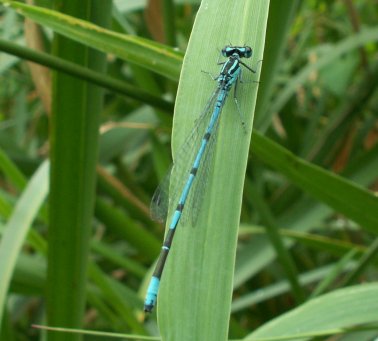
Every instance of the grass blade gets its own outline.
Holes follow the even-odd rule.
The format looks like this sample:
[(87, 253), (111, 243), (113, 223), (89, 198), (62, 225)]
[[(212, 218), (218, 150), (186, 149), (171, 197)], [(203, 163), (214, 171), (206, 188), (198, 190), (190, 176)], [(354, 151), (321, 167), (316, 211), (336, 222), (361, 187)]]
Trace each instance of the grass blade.
[[(183, 224), (179, 226), (163, 278), (158, 307), (158, 315), (161, 333), (164, 340), (227, 340), (237, 235), (240, 216), (241, 199), (250, 138), (250, 134), (243, 134), (238, 114), (231, 96), (222, 113), (214, 159), (214, 170), (208, 182), (208, 192), (205, 196), (197, 226), (195, 230)], [(203, 2), (198, 13), (184, 62), (176, 105), (176, 113), (174, 121), (173, 150), (175, 152), (188, 134), (196, 119), (202, 110), (215, 85), (201, 70), (205, 70), (215, 74), (220, 68), (216, 63), (219, 50), (227, 44), (242, 45), (246, 44), (252, 46), (254, 54), (248, 64), (255, 68), (257, 61), (262, 59), (269, 2), (257, 1), (220, 2), (212, 0)], [(237, 94), (248, 132), (251, 130), (258, 86), (253, 82), (240, 85)], [(257, 80), (258, 76), (244, 72), (244, 80)]]
[(0, 39), (0, 48), (1, 50), (24, 59), (30, 60), (40, 64), (76, 77), (87, 80), (93, 83), (101, 86), (109, 90), (117, 92), (143, 102), (148, 103), (157, 108), (170, 112), (173, 108), (173, 104), (152, 94), (144, 89), (135, 87), (117, 79), (107, 76), (102, 73), (97, 72), (68, 61), (52, 56), (46, 53), (36, 51), (32, 49), (22, 46), (20, 46), (12, 42)]
[(36, 6), (32, 6), (12, 1), (3, 1), (4, 4), (16, 9), (18, 13), (33, 20), (38, 23), (52, 29), (56, 32), (83, 44), (107, 53), (112, 53), (120, 58), (146, 68), (176, 81), (180, 71), (182, 55), (173, 49), (146, 39), (130, 35), (125, 35), (114, 32), (93, 24), (91, 22), (79, 19), (59, 12)]
[(260, 133), (254, 132), (252, 142), (254, 146), (254, 153), (263, 161), (275, 168), (304, 190), (361, 225), (361, 227), (373, 232), (378, 232), (378, 216), (371, 212), (378, 212), (378, 197), (372, 193), (341, 177), (295, 156), (289, 151), (259, 134)]
[[(358, 286), (341, 289), (314, 299), (268, 323), (251, 334), (243, 340), (250, 341), (276, 337), (277, 339), (290, 340), (295, 339), (299, 341), (311, 339), (310, 334), (316, 336), (318, 332), (321, 334), (324, 330), (344, 328), (366, 323), (372, 323), (376, 322), (376, 313), (378, 309), (378, 300), (376, 299), (378, 291), (378, 284), (367, 284)], [(309, 335), (308, 337), (297, 338), (304, 334)]]
[(1, 323), (9, 285), (16, 263), (18, 257), (30, 226), (38, 212), (48, 192), (48, 177), (49, 167), (46, 161), (39, 168), (29, 182), (26, 188), (17, 203), (11, 217), (6, 225), (0, 245), (0, 323)]
[[(81, 327), (86, 300), (87, 269), (89, 246), (89, 239), (91, 231), (95, 193), (95, 180), (98, 146), (99, 115), (102, 109), (102, 89), (58, 72), (54, 77), (53, 103), (50, 140), (51, 144), (50, 220), (47, 283), (47, 323), (52, 326)], [(69, 60), (101, 72), (105, 70), (105, 56), (97, 51), (90, 50), (71, 40), (58, 36), (54, 42), (55, 53), (61, 58)], [(61, 10), (76, 15), (105, 24), (110, 17), (110, 1), (87, 1), (86, 2), (62, 4)], [(65, 335), (55, 333), (49, 335), (49, 340), (65, 340)], [(80, 336), (74, 336), (70, 340), (79, 340)]]

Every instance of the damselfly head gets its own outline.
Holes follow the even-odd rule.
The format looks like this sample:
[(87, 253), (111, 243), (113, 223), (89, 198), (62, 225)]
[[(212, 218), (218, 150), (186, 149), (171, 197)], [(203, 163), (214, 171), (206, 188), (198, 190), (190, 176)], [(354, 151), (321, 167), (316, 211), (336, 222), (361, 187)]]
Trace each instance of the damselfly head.
[(241, 58), (250, 58), (252, 55), (252, 48), (248, 46), (241, 46), (243, 47), (237, 46), (225, 46), (222, 50), (222, 55), (225, 57), (230, 57), (235, 54), (239, 56)]

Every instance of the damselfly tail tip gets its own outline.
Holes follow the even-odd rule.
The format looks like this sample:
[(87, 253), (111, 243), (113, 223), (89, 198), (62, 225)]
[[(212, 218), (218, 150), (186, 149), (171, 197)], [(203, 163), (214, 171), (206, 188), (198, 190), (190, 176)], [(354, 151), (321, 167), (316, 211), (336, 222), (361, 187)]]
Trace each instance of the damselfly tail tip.
[(152, 312), (154, 306), (151, 304), (145, 304), (144, 306), (144, 310), (145, 314), (148, 314)]

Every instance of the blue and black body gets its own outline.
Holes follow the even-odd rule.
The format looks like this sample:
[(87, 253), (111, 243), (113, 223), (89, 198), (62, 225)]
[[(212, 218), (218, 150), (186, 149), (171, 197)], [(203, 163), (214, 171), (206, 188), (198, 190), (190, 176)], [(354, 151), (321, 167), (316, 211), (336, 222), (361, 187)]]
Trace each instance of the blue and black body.
[[(201, 140), (193, 157), (194, 159), (188, 169), (184, 170), (186, 179), (181, 191), (176, 208), (172, 216), (159, 258), (150, 282), (148, 288), (144, 304), (144, 312), (151, 312), (156, 303), (158, 291), (162, 274), (172, 243), (176, 229), (182, 217), (183, 211), (197, 174), (200, 168), (203, 167), (204, 155), (208, 147), (212, 134), (214, 134), (218, 125), (219, 117), (227, 97), (232, 87), (234, 86), (234, 98), (240, 115), (239, 107), (236, 96), (236, 87), (241, 78), (241, 66), (243, 66), (255, 74), (255, 71), (240, 60), (243, 58), (249, 58), (253, 55), (251, 47), (245, 46), (241, 47), (237, 46), (227, 46), (222, 49), (222, 55), (227, 58), (227, 61), (217, 63), (222, 66), (221, 70), (218, 76), (214, 78), (218, 84), (216, 89), (206, 107), (205, 112), (212, 112)], [(152, 205), (159, 205), (160, 200), (159, 195), (155, 193)]]

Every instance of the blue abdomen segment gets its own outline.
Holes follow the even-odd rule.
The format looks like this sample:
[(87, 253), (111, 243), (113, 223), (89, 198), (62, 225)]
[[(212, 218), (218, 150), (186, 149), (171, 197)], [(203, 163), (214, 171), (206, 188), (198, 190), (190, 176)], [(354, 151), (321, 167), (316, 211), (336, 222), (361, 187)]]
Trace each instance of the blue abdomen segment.
[(156, 303), (157, 299), (157, 295), (159, 288), (160, 283), (160, 279), (154, 276), (152, 276), (151, 280), (148, 287), (145, 299), (144, 306), (144, 310), (145, 312), (149, 312), (152, 310)]
[[(147, 290), (144, 306), (144, 312), (151, 312), (156, 303), (157, 299), (158, 289), (159, 291), (160, 280), (169, 252), (176, 229), (174, 228), (169, 228), (165, 238), (164, 243), (159, 256), (154, 272)], [(179, 216), (178, 219), (179, 221)]]

